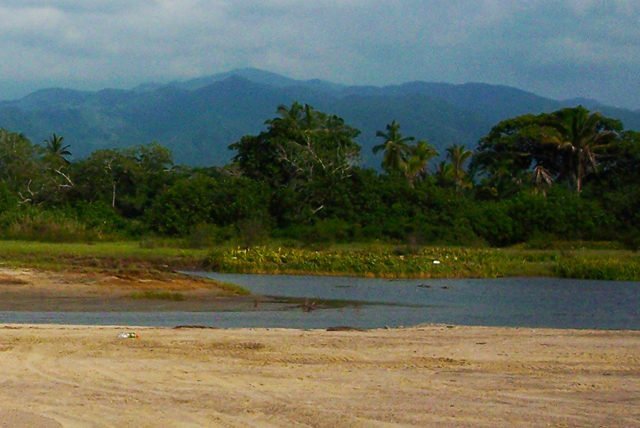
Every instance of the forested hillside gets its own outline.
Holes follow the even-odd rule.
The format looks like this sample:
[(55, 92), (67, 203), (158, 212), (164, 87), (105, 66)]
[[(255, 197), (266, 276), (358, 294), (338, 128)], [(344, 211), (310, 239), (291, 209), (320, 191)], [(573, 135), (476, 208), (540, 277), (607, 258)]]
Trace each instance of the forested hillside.
[[(246, 69), (184, 82), (142, 85), (131, 90), (105, 90), (94, 92), (53, 89), (39, 91), (19, 100), (0, 102), (0, 126), (22, 133), (34, 142), (41, 142), (53, 132), (64, 135), (67, 142), (72, 145), (74, 158), (84, 158), (97, 149), (120, 148), (157, 142), (171, 149), (177, 162), (192, 165), (223, 165), (234, 155), (226, 147), (246, 134), (258, 132), (271, 115), (275, 106), (299, 101), (339, 115), (362, 132), (356, 140), (362, 147), (363, 166), (377, 166), (379, 162), (370, 151), (376, 143), (375, 134), (381, 124), (394, 120), (401, 122), (405, 133), (428, 139), (441, 154), (450, 144), (461, 144), (470, 149), (500, 120), (526, 113), (550, 112), (565, 106), (576, 106), (576, 101), (561, 102), (509, 87), (480, 84), (455, 85), (440, 83), (416, 82), (387, 87), (345, 86), (317, 80), (300, 81), (255, 69)], [(627, 128), (640, 130), (640, 113), (603, 106), (585, 99), (584, 106), (622, 120)]]

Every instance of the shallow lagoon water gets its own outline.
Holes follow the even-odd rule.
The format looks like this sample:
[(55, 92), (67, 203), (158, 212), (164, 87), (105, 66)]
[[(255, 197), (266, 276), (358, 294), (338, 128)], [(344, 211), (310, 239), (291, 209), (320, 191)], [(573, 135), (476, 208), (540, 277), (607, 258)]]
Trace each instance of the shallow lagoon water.
[(594, 281), (551, 278), (520, 278), (441, 280), (395, 280), (340, 277), (250, 275), (207, 273), (200, 272), (199, 275), (243, 286), (255, 294), (280, 297), (360, 301), (364, 306), (337, 313), (333, 324), (346, 324), (361, 327), (374, 327), (439, 323), (497, 326), (611, 329), (640, 329), (640, 282)]
[(640, 330), (640, 282), (587, 281), (550, 278), (515, 278), (459, 280), (394, 280), (339, 277), (287, 276), (223, 274), (204, 272), (190, 273), (240, 285), (257, 295), (307, 299), (311, 301), (335, 300), (344, 301), (341, 307), (304, 312), (299, 308), (277, 311), (223, 312), (0, 312), (0, 323), (48, 323), (57, 324), (158, 326), (199, 325), (225, 328), (244, 327), (301, 328), (325, 328), (335, 326), (348, 326), (362, 328), (409, 326), (428, 323), (467, 325), (596, 329), (629, 329)]

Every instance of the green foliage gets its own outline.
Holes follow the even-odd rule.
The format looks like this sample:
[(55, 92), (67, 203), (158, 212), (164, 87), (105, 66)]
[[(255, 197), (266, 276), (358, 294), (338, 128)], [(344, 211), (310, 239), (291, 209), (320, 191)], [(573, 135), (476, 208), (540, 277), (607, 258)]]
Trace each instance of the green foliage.
[(106, 237), (97, 229), (90, 228), (73, 217), (68, 216), (64, 211), (43, 211), (33, 209), (14, 212), (3, 215), (0, 220), (3, 225), (3, 235), (5, 239), (26, 240), (30, 240), (46, 242), (85, 242), (103, 239)]
[(230, 146), (236, 153), (234, 161), (244, 176), (268, 185), (271, 189), (279, 189), (278, 195), (272, 199), (271, 213), (281, 225), (290, 221), (309, 222), (328, 205), (334, 195), (331, 190), (348, 180), (359, 157), (360, 147), (355, 141), (359, 131), (349, 126), (340, 117), (319, 112), (308, 105), (302, 105), (296, 102), (291, 107), (281, 106), (277, 109), (279, 116), (266, 122), (268, 129), (256, 136), (247, 136)]
[(268, 207), (269, 195), (261, 184), (243, 177), (233, 177), (221, 176), (216, 178), (200, 174), (196, 174), (190, 177), (179, 180), (163, 193), (157, 197), (154, 204), (147, 214), (148, 221), (152, 229), (164, 234), (179, 235), (188, 235), (195, 224), (212, 224), (220, 226), (228, 226), (241, 220), (250, 218), (269, 219), (266, 211)]
[(82, 178), (72, 188), (72, 199), (84, 201), (101, 202), (116, 208), (127, 217), (136, 217), (142, 215), (145, 209), (152, 204), (155, 197), (170, 184), (173, 178), (171, 169), (172, 165), (171, 153), (165, 148), (157, 144), (152, 144), (144, 146), (137, 146), (126, 149), (112, 149), (95, 151), (88, 158), (74, 164), (72, 172), (75, 177)]
[(627, 231), (620, 239), (621, 242), (626, 249), (636, 252), (640, 251), (640, 229), (637, 228)]
[(345, 248), (335, 247), (321, 250), (300, 248), (268, 247), (217, 249), (211, 252), (206, 261), (206, 265), (212, 270), (226, 272), (282, 274), (286, 273), (307, 274), (347, 275), (396, 278), (401, 277), (428, 278), (461, 277), (495, 277), (509, 275), (547, 275), (558, 257), (552, 253), (548, 253), (448, 247), (415, 247), (408, 251), (398, 251), (397, 247), (371, 245)]
[(0, 181), (0, 211), (1, 215), (6, 212), (14, 210), (17, 208), (18, 202), (17, 198), (14, 193), (10, 191), (10, 190), (5, 182)]
[(249, 248), (261, 244), (267, 240), (269, 236), (269, 231), (268, 227), (264, 222), (264, 220), (257, 217), (250, 217), (239, 220), (236, 224), (238, 240), (244, 248)]
[(506, 246), (523, 243), (525, 248), (546, 248), (561, 240), (616, 240), (632, 250), (638, 247), (635, 236), (640, 222), (640, 133), (623, 130), (620, 123), (580, 107), (547, 114), (521, 116), (498, 123), (481, 141), (468, 169), (471, 152), (458, 144), (451, 145), (435, 174), (428, 174), (428, 162), (437, 152), (424, 140), (411, 144), (413, 137), (403, 136), (396, 120), (378, 135), (384, 140), (375, 150), (384, 152), (384, 174), (357, 166), (360, 148), (355, 141), (358, 132), (339, 117), (314, 110), (310, 105), (279, 106), (276, 118), (266, 121), (266, 129), (257, 135), (244, 137), (230, 147), (236, 151), (234, 163), (222, 168), (191, 168), (173, 165), (171, 153), (157, 143), (123, 149), (97, 150), (85, 159), (69, 162), (70, 150), (61, 136), (54, 134), (41, 146), (35, 146), (22, 135), (0, 129), (0, 231), (7, 237), (56, 241), (104, 240), (125, 237), (162, 239), (170, 235), (187, 248), (208, 248), (228, 242), (247, 248), (263, 244), (273, 237), (322, 246), (334, 243), (386, 241), (410, 253), (424, 245)]
[(232, 239), (235, 235), (233, 228), (229, 226), (220, 226), (213, 224), (201, 223), (194, 226), (184, 239), (184, 245), (189, 248), (210, 248), (228, 241)]
[(64, 137), (57, 135), (53, 133), (50, 138), (44, 141), (44, 155), (47, 160), (54, 165), (58, 166), (62, 166), (70, 163), (67, 157), (71, 156), (70, 145), (63, 145)]
[(640, 261), (639, 257), (631, 258), (610, 257), (604, 256), (596, 258), (575, 257), (567, 258), (559, 262), (554, 268), (554, 273), (561, 277), (581, 279), (608, 280), (636, 281), (640, 280)]
[[(498, 194), (503, 194), (515, 185), (520, 188), (528, 182), (540, 190), (556, 181), (568, 183), (578, 193), (582, 192), (586, 178), (598, 172), (600, 157), (619, 141), (619, 134), (622, 130), (622, 125), (619, 121), (605, 117), (598, 113), (592, 113), (580, 106), (575, 108), (562, 109), (551, 114), (525, 115), (503, 121), (494, 127), (489, 134), (481, 139), (472, 163), (472, 169), (482, 174), (489, 184), (496, 189)], [(531, 172), (529, 180), (523, 172)]]
[(383, 151), (383, 157), (382, 166), (385, 171), (390, 174), (398, 173), (403, 174), (407, 171), (407, 165), (411, 149), (409, 143), (416, 139), (413, 137), (403, 137), (400, 131), (400, 125), (395, 120), (386, 126), (386, 131), (377, 131), (376, 136), (383, 139), (383, 143), (373, 147), (373, 154)]

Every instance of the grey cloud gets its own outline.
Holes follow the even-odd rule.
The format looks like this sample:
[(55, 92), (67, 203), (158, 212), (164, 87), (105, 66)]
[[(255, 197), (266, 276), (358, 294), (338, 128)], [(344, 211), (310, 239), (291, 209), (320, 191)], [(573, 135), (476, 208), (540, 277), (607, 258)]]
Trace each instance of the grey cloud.
[(136, 1), (106, 0), (20, 1), (0, 1), (0, 47), (6, 60), (0, 64), (0, 80), (20, 83), (49, 81), (84, 87), (132, 85), (145, 81), (183, 79), (250, 65), (301, 78), (318, 77), (341, 82), (382, 84), (409, 80), (478, 81), (509, 84), (556, 97), (594, 96), (611, 103), (639, 107), (638, 86), (631, 74), (640, 67), (640, 2), (619, 0), (535, 0), (524, 2), (505, 0), (367, 0), (244, 0), (152, 0)]

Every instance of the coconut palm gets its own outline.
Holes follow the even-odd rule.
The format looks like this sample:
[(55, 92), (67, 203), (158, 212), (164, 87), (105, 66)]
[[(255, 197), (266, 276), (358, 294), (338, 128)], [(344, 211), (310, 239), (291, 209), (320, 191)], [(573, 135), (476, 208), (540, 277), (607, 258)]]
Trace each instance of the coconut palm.
[(472, 155), (472, 151), (467, 149), (461, 145), (452, 145), (446, 149), (448, 159), (451, 166), (450, 172), (452, 180), (457, 190), (460, 190), (465, 187), (469, 187), (468, 175), (465, 169), (465, 164)]
[(451, 164), (450, 164), (445, 161), (441, 161), (438, 165), (434, 174), (436, 178), (439, 185), (445, 187), (451, 185), (452, 181), (452, 168)]
[(599, 113), (591, 113), (583, 107), (579, 107), (560, 110), (553, 115), (554, 120), (546, 125), (555, 130), (555, 134), (549, 135), (546, 142), (555, 145), (564, 160), (561, 175), (568, 178), (574, 183), (576, 192), (581, 193), (585, 177), (597, 169), (598, 152), (617, 139), (618, 135), (616, 131), (620, 124), (606, 119)]
[(69, 150), (70, 145), (63, 145), (64, 137), (56, 135), (54, 132), (51, 137), (44, 141), (45, 147), (45, 155), (56, 161), (60, 162), (64, 164), (69, 164), (70, 162), (66, 157), (71, 156), (71, 152)]
[(425, 174), (429, 161), (439, 153), (425, 140), (421, 140), (416, 143), (416, 145), (410, 148), (410, 155), (407, 161), (405, 173), (409, 182), (413, 185), (417, 177)]
[(553, 176), (544, 166), (539, 164), (534, 167), (532, 174), (532, 182), (534, 187), (534, 191), (541, 194), (546, 196), (548, 190), (553, 183)]
[(400, 126), (395, 120), (386, 126), (386, 132), (382, 131), (377, 131), (376, 136), (384, 139), (383, 143), (373, 147), (373, 153), (376, 154), (381, 151), (384, 151), (382, 166), (385, 171), (390, 174), (397, 173), (405, 173), (407, 170), (407, 163), (410, 150), (408, 143), (414, 140), (414, 137), (403, 137), (400, 131)]

